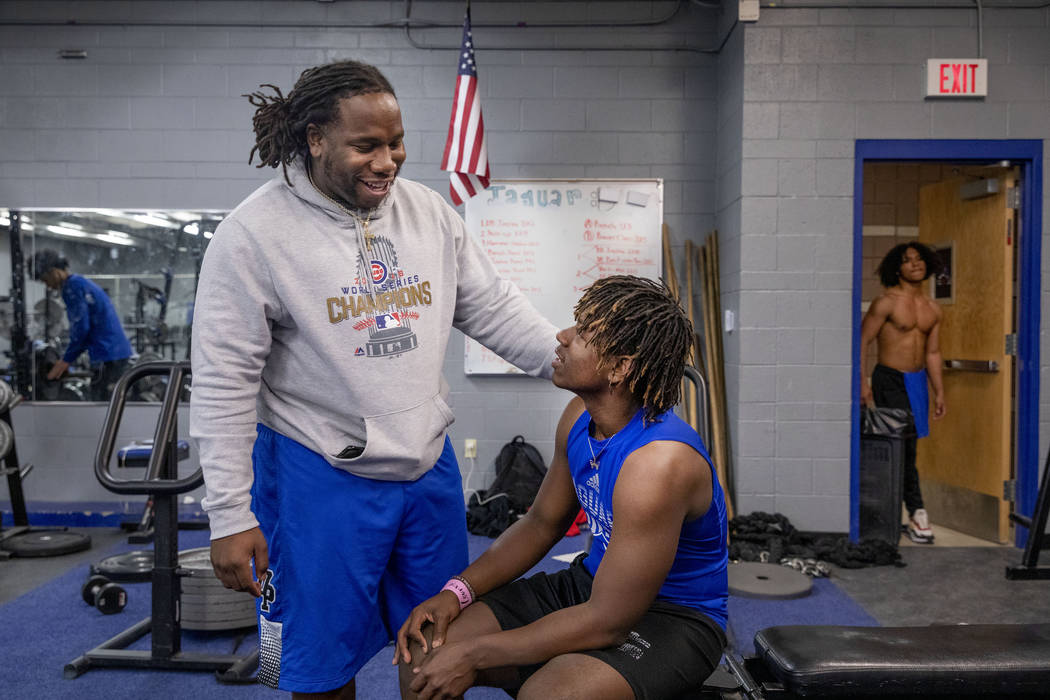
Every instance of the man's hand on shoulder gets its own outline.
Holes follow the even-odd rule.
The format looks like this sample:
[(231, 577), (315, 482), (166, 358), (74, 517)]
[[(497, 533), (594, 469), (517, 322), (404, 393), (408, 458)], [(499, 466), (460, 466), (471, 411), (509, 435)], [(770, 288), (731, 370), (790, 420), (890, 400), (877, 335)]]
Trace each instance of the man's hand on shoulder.
[[(268, 567), (268, 546), (259, 526), (255, 528), (225, 537), (216, 539), (211, 542), (211, 559), (216, 576), (227, 588), (251, 593), (254, 597), (260, 597), (262, 593), (259, 583)], [(253, 558), (255, 563), (255, 579), (252, 575), (251, 562)]]

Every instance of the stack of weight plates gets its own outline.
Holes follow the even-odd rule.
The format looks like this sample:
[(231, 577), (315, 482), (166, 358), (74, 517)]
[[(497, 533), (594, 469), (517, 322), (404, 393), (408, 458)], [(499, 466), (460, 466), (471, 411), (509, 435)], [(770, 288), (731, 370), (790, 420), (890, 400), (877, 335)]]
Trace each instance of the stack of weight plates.
[(185, 629), (210, 631), (234, 629), (257, 626), (256, 599), (247, 593), (226, 589), (215, 576), (210, 559), (210, 547), (179, 551), (179, 567), (188, 574), (181, 578), (181, 627)]

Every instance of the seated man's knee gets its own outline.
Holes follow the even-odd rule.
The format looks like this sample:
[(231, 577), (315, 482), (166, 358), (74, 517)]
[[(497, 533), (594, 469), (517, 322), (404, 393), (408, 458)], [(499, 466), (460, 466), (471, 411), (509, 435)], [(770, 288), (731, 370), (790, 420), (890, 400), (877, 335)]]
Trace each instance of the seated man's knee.
[[(420, 664), (424, 655), (423, 648), (417, 640), (411, 639), (409, 643), (409, 652), (411, 656), (411, 661), (407, 662), (400, 660), (398, 664), (398, 674), (401, 698), (414, 700), (416, 694), (409, 688), (414, 676), (412, 669)], [(434, 624), (426, 623), (421, 630), (428, 649), (432, 648), (432, 641), (434, 630)]]

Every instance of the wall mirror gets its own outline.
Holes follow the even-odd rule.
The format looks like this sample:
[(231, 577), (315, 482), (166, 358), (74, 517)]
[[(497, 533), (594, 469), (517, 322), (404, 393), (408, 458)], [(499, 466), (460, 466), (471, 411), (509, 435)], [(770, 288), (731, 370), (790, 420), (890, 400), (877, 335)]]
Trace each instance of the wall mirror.
[[(226, 212), (192, 210), (36, 209), (0, 209), (0, 234), (6, 234), (8, 245), (0, 247), (0, 351), (4, 361), (3, 378), (29, 401), (93, 401), (91, 386), (95, 373), (87, 351), (81, 353), (61, 378), (47, 379), (48, 372), (65, 353), (70, 343), (70, 326), (63, 294), (34, 279), (30, 262), (37, 251), (52, 249), (68, 262), (68, 271), (96, 283), (110, 299), (133, 351), (129, 366), (148, 360), (188, 360), (193, 307), (200, 266), (210, 238)], [(163, 387), (137, 386), (131, 396), (144, 401), (159, 400)]]

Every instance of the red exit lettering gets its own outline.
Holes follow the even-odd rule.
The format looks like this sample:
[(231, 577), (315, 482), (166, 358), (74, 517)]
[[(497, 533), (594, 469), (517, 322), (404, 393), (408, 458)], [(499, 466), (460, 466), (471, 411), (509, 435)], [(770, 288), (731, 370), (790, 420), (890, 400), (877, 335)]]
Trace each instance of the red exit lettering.
[(941, 94), (967, 94), (976, 92), (976, 75), (979, 64), (971, 63), (967, 64), (961, 63), (946, 63), (940, 65), (939, 79), (939, 90)]

